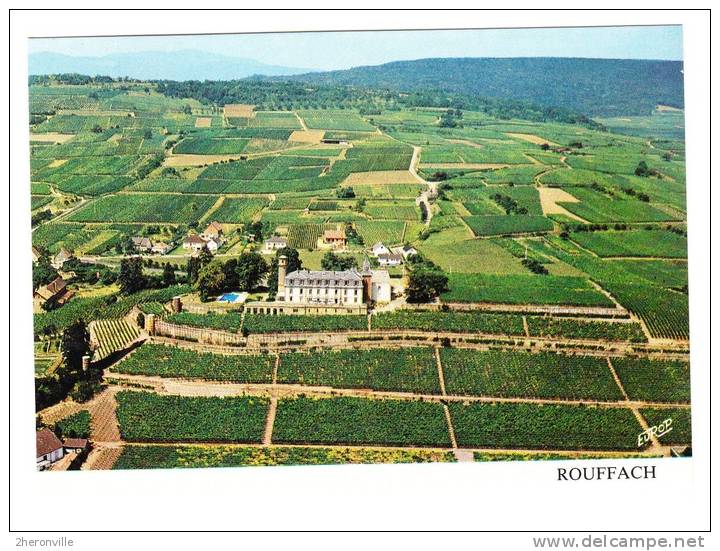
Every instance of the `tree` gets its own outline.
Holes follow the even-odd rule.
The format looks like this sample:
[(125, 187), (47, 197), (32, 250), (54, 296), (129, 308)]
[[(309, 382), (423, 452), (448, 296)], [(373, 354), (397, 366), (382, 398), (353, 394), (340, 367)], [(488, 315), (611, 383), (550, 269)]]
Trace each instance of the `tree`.
[(201, 267), (205, 267), (213, 261), (213, 255), (207, 247), (208, 246), (204, 246), (200, 251), (198, 255), (199, 262)]
[(195, 286), (199, 293), (200, 298), (203, 302), (207, 301), (209, 297), (220, 294), (225, 288), (225, 276), (222, 263), (218, 261), (208, 264), (200, 269)]
[(425, 302), (429, 302), (433, 300), (443, 292), (447, 290), (448, 278), (440, 267), (418, 254), (408, 258), (407, 264), (409, 269), (408, 284), (406, 290), (407, 300), (412, 303)]
[(334, 271), (339, 271), (348, 270), (352, 268), (357, 268), (358, 264), (356, 258), (346, 255), (338, 255), (331, 251), (325, 253), (321, 261), (321, 267), (323, 270)]
[(238, 288), (243, 291), (251, 291), (257, 287), (261, 279), (268, 271), (268, 266), (262, 255), (256, 252), (248, 252), (242, 254), (237, 261), (236, 270), (236, 274), (238, 282)]
[(122, 258), (120, 265), (120, 272), (118, 278), (118, 282), (122, 293), (128, 295), (143, 289), (146, 287), (147, 281), (143, 271), (142, 259), (140, 257)]
[(201, 268), (200, 259), (197, 257), (192, 256), (188, 259), (186, 268), (187, 276), (188, 283), (193, 284), (197, 281), (198, 275)]
[(302, 262), (300, 259), (298, 250), (286, 246), (285, 248), (278, 250), (275, 257), (272, 261), (268, 274), (268, 298), (274, 299), (277, 292), (278, 266), (278, 258), (282, 255), (287, 257), (287, 273), (288, 273), (302, 269)]
[(643, 160), (641, 161), (640, 161), (636, 169), (635, 170), (635, 175), (640, 176), (647, 177), (650, 173), (647, 163)]
[(136, 253), (136, 249), (131, 237), (126, 235), (122, 238), (120, 246), (122, 251), (126, 254), (132, 254)]
[(225, 290), (230, 290), (230, 291), (238, 289), (240, 284), (237, 272), (238, 260), (233, 258), (231, 258), (223, 264), (223, 269), (225, 280)]
[(71, 324), (63, 331), (62, 338), (62, 353), (66, 370), (72, 373), (80, 373), (82, 370), (82, 356), (90, 354), (90, 336), (84, 321), (80, 319)]
[(58, 273), (52, 265), (47, 257), (41, 257), (33, 268), (33, 292), (41, 286), (49, 283), (58, 277)]
[(152, 130), (150, 129), (146, 129), (143, 136), (145, 140), (150, 140), (152, 137)]
[(166, 287), (176, 284), (176, 278), (175, 271), (169, 263), (165, 263), (163, 267), (162, 282), (163, 286)]

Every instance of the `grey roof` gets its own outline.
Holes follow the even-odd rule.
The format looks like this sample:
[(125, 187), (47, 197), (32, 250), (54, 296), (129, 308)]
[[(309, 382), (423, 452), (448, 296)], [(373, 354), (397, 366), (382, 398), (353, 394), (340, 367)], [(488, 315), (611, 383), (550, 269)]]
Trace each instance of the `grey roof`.
[(287, 243), (287, 239), (282, 237), (277, 236), (273, 236), (269, 238), (265, 241), (272, 243)]
[[(355, 269), (341, 271), (318, 271), (300, 270), (291, 272), (286, 275), (286, 284), (298, 285), (302, 283), (299, 282), (315, 281), (320, 282), (311, 285), (331, 288), (342, 285), (347, 285), (353, 282), (362, 282), (362, 276)], [(338, 280), (338, 284), (334, 283)], [(308, 282), (304, 284), (310, 285)]]

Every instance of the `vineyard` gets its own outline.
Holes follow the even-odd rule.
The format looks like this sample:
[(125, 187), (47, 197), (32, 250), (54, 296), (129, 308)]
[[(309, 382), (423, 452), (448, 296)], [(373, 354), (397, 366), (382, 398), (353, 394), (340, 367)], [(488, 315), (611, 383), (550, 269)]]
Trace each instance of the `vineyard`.
[(278, 382), (344, 388), (370, 388), (376, 390), (392, 390), (436, 394), (440, 391), (434, 355), (431, 348), (404, 348), (393, 350), (372, 349), (368, 350), (342, 350), (318, 353), (295, 353), (282, 355), (278, 372)]
[(630, 410), (623, 408), (602, 408), (575, 406), (496, 403), (492, 404), (481, 403), (461, 404), (454, 403), (449, 405), (459, 446), (465, 447), (593, 450), (610, 449), (631, 451), (637, 449), (637, 436), (642, 429)]
[(272, 441), (279, 443), (362, 444), (409, 445), (449, 447), (450, 440), (441, 404), (420, 401), (374, 400), (355, 398), (315, 398), (300, 397), (279, 400)]
[[(49, 411), (59, 434), (95, 438), (101, 446), (112, 442), (116, 469), (443, 461), (596, 457), (614, 451), (628, 456), (669, 453), (667, 447), (637, 450), (638, 410), (651, 426), (672, 417), (674, 430), (661, 438), (661, 445), (691, 445), (689, 344), (687, 208), (682, 114), (599, 118), (607, 130), (568, 111), (476, 96), (447, 96), (419, 88), (403, 94), (370, 86), (298, 86), (273, 79), (241, 82), (99, 81), (65, 85), (63, 76), (33, 78), (44, 84), (30, 86), (30, 203), (39, 279), (55, 275), (46, 264), (63, 248), (82, 261), (60, 270), (72, 294), (63, 305), (34, 313), (36, 393), (41, 397), (66, 374), (59, 345), (66, 329), (79, 319), (88, 324), (104, 390), (82, 405), (73, 400), (85, 388), (72, 384)], [(368, 315), (263, 315), (244, 312), (242, 304), (199, 303), (202, 286), (220, 274), (180, 245), (188, 234), (199, 234), (211, 221), (222, 223), (226, 245), (214, 253), (213, 268), (248, 252), (263, 252), (270, 235), (285, 237), (306, 271), (349, 260), (381, 270), (370, 248), (376, 243), (413, 247), (444, 274), (406, 264), (388, 269), (392, 301), (368, 304)], [(129, 293), (122, 260), (132, 254), (142, 255), (145, 290)], [(344, 229), (348, 241), (339, 258), (324, 257), (323, 231)], [(128, 245), (134, 236), (174, 245), (166, 255), (135, 251)], [(430, 286), (434, 275), (447, 276), (447, 287), (415, 305), (417, 285)], [(271, 300), (264, 274), (246, 298), (258, 304)], [(239, 274), (223, 270), (224, 292), (245, 290)], [(166, 330), (150, 336), (136, 327), (151, 313)], [(170, 300), (181, 295), (185, 311), (171, 313)]]
[(225, 355), (209, 353), (202, 353), (187, 349), (164, 345), (152, 344), (144, 344), (122, 361), (113, 366), (113, 371), (124, 374), (213, 380), (248, 383), (270, 383), (272, 378), (272, 368), (276, 358), (268, 355)]
[(489, 396), (611, 400), (621, 400), (623, 396), (604, 359), (587, 356), (573, 356), (551, 353), (533, 353), (502, 351), (479, 352), (464, 350), (442, 349), (441, 354), (448, 393), (459, 395), (480, 395)]
[(123, 391), (117, 394), (118, 409), (117, 414), (121, 435), (124, 440), (142, 442), (150, 441), (165, 442), (259, 442), (261, 438), (268, 405), (267, 399), (255, 397), (234, 397), (228, 398), (163, 396), (145, 392)]
[(101, 360), (114, 352), (125, 348), (138, 337), (139, 333), (137, 327), (122, 319), (113, 319), (111, 320), (99, 320), (92, 323), (90, 330), (94, 341), (98, 343), (98, 347), (95, 351), (94, 358), (95, 361)]
[(413, 311), (399, 311), (391, 313), (380, 313), (371, 317), (371, 326), (372, 330), (395, 329), (403, 329), (427, 331), (470, 332), (511, 335), (524, 335), (524, 328), (521, 316), (505, 314), (491, 314), (471, 312), (435, 312)]

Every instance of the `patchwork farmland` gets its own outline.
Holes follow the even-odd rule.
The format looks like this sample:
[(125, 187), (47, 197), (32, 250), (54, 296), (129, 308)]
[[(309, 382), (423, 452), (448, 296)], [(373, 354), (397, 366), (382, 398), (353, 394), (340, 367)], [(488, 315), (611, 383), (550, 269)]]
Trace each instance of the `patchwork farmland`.
[[(35, 339), (39, 421), (49, 426), (73, 425), (80, 411), (94, 447), (83, 468), (136, 468), (385, 462), (459, 461), (470, 458), (619, 457), (679, 455), (691, 451), (688, 297), (684, 141), (675, 128), (679, 114), (659, 111), (646, 119), (607, 118), (597, 123), (498, 117), (487, 111), (419, 106), (389, 93), (372, 95), (372, 107), (332, 102), (323, 108), (309, 100), (262, 97), (215, 104), (205, 98), (185, 97), (158, 83), (90, 81), (73, 85), (50, 79), (30, 84), (31, 203), (36, 277)], [(270, 239), (282, 244), (295, 269), (336, 270), (337, 263), (359, 270), (365, 260), (387, 276), (391, 300), (369, 304), (366, 311), (340, 315), (320, 311), (271, 314), (246, 308), (242, 302), (270, 305), (277, 289), (278, 255)], [(85, 344), (91, 375), (66, 387), (61, 344), (68, 334)], [(671, 417), (674, 432), (638, 448), (638, 433)], [(416, 300), (417, 274), (441, 275), (443, 283)], [(234, 276), (234, 288), (205, 294), (203, 285)], [(64, 292), (42, 298), (56, 276), (66, 283)], [(240, 261), (261, 258), (262, 268)]]

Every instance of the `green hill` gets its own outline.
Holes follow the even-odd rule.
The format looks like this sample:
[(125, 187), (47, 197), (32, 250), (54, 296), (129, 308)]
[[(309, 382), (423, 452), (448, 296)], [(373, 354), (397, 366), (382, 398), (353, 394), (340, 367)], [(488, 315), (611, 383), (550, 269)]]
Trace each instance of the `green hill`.
[(683, 65), (680, 61), (566, 58), (438, 58), (393, 62), (376, 66), (365, 66), (344, 70), (277, 77), (272, 80), (299, 81), (330, 85), (343, 85), (415, 92), (430, 90), (441, 90), (448, 93), (497, 98), (522, 100), (545, 106), (557, 106), (594, 116), (649, 115), (657, 104), (683, 107)]

